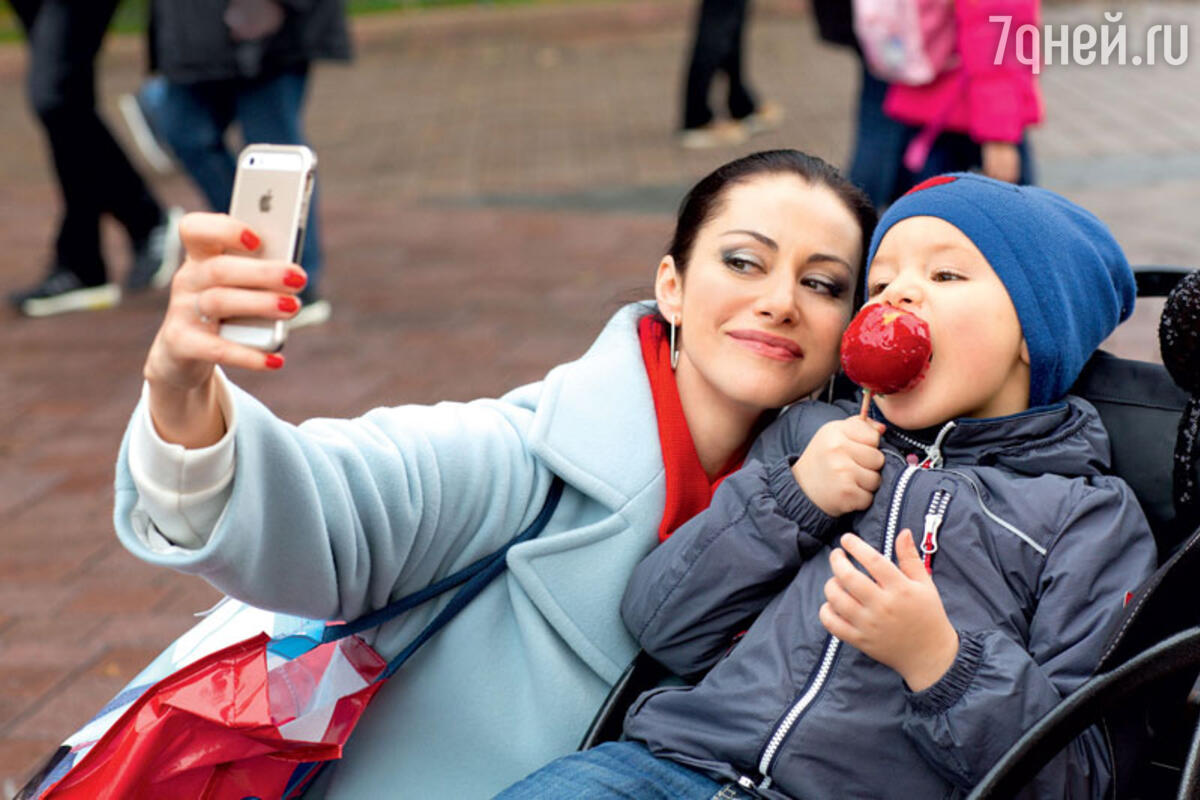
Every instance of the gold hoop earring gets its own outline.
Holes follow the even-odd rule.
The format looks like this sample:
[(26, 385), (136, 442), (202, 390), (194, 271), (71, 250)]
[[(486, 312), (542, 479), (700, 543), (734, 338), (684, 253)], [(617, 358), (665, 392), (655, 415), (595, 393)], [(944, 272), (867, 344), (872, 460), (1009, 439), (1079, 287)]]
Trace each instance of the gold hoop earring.
[(671, 368), (674, 372), (677, 366), (679, 358), (679, 351), (677, 348), (677, 335), (678, 315), (674, 315), (671, 320), (670, 325), (669, 343), (670, 361)]

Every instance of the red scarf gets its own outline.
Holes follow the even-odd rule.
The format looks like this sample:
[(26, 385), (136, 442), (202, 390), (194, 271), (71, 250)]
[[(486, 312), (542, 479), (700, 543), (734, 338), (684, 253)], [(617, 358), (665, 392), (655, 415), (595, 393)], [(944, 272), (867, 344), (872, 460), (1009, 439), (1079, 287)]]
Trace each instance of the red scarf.
[(670, 365), (668, 326), (653, 315), (640, 319), (638, 330), (640, 344), (654, 403), (666, 478), (666, 502), (659, 528), (659, 540), (664, 541), (679, 527), (709, 506), (714, 492), (725, 476), (741, 467), (747, 447), (740, 448), (711, 483), (702, 466), (683, 412), (674, 373)]

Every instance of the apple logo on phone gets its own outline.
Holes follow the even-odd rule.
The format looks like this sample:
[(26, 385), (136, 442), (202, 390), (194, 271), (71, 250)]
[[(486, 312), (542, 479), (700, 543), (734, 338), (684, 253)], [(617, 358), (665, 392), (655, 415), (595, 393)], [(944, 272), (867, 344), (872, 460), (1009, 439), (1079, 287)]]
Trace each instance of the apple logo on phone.
[(270, 213), (272, 198), (271, 191), (269, 188), (259, 199), (259, 207), (261, 212), (266, 213)]

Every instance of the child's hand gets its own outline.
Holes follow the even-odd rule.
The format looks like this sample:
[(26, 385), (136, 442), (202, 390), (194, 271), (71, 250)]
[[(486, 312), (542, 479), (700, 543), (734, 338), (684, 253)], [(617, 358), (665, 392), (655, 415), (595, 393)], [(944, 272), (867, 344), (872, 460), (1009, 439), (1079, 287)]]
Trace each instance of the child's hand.
[(982, 170), (986, 176), (1011, 183), (1017, 183), (1020, 177), (1021, 159), (1020, 152), (1017, 145), (1008, 142), (992, 141), (983, 143), (981, 148), (982, 158)]
[(792, 469), (795, 479), (808, 498), (825, 513), (832, 517), (869, 507), (881, 481), (880, 475), (885, 459), (879, 448), (879, 440), (885, 426), (881, 423), (854, 416), (826, 423), (818, 430)]
[[(854, 534), (845, 534), (841, 540), (844, 550), (836, 549), (829, 556), (834, 575), (825, 585), (826, 601), (819, 610), (820, 621), (830, 633), (898, 672), (913, 692), (928, 688), (944, 675), (956, 658), (959, 644), (957, 633), (946, 615), (937, 590), (916, 548), (911, 531), (904, 529), (896, 539), (898, 566)], [(854, 566), (847, 553), (868, 570), (869, 577)]]

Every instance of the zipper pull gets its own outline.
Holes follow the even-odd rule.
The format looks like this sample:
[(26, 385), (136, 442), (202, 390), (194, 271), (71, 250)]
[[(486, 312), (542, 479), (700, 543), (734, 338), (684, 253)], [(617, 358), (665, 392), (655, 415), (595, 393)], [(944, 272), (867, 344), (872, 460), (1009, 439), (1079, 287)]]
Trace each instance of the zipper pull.
[(921, 465), (922, 468), (929, 469), (940, 469), (944, 464), (941, 447), (946, 435), (957, 425), (953, 420), (945, 424), (938, 434), (933, 444), (926, 448), (926, 458)]
[(927, 571), (932, 575), (932, 559), (938, 548), (938, 534), (951, 497), (950, 492), (944, 489), (937, 489), (931, 498), (924, 520), (924, 534), (919, 548)]
[(931, 575), (933, 555), (938, 551), (937, 537), (943, 518), (943, 512), (925, 515), (924, 533), (920, 547), (926, 569)]

